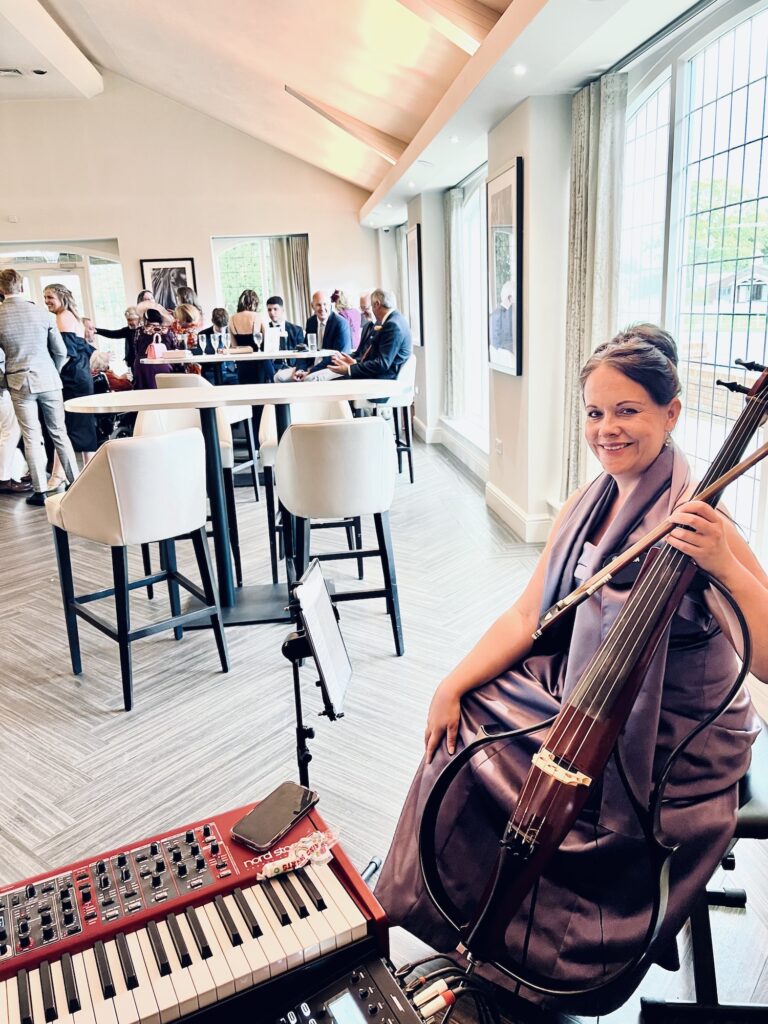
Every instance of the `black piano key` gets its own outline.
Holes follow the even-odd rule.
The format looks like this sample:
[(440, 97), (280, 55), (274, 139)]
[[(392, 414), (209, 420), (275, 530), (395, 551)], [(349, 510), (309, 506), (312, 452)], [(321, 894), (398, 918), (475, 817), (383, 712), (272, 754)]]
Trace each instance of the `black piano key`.
[(298, 879), (300, 883), (316, 910), (324, 912), (327, 908), (323, 896), (317, 888), (312, 880), (306, 873), (304, 868), (299, 868), (294, 871), (294, 877)]
[(109, 965), (104, 943), (100, 940), (94, 944), (94, 951), (99, 979), (104, 999), (111, 999), (115, 997), (116, 993), (116, 989)]
[(131, 990), (138, 987), (138, 980), (126, 938), (124, 933), (118, 933), (115, 940), (121, 967), (123, 972), (127, 988)]
[(214, 904), (218, 913), (223, 926), (230, 942), (233, 947), (242, 944), (242, 938), (226, 905), (222, 896), (219, 895), (214, 898)]
[(191, 965), (192, 961), (185, 940), (177, 923), (175, 915), (171, 914), (166, 920), (179, 961), (182, 967), (187, 968)]
[(19, 1011), (20, 1020), (21, 1024), (34, 1024), (29, 983), (28, 973), (26, 969), (21, 969), (17, 975), (17, 980)]
[(185, 914), (200, 954), (203, 959), (211, 958), (212, 953), (210, 946), (206, 937), (202, 926), (193, 907), (189, 907), (185, 909)]
[(279, 875), (278, 880), (299, 918), (306, 918), (309, 913), (297, 889), (287, 875)]
[(159, 972), (161, 976), (166, 976), (171, 974), (171, 967), (169, 958), (162, 941), (156, 922), (150, 921), (147, 926), (147, 933), (152, 950)]
[(250, 905), (240, 887), (236, 887), (233, 891), (233, 897), (239, 910), (249, 929), (250, 933), (253, 938), (258, 938), (263, 934), (256, 918), (253, 913)]
[(50, 963), (44, 960), (40, 965), (39, 970), (45, 1019), (46, 1022), (52, 1022), (58, 1019), (58, 1014), (53, 985)]
[(277, 893), (273, 888), (271, 880), (267, 878), (264, 882), (260, 883), (263, 887), (263, 891), (269, 903), (279, 922), (283, 926), (288, 926), (290, 923), (290, 919)]
[(64, 987), (67, 1000), (68, 1009), (71, 1014), (81, 1010), (81, 1005), (71, 957), (70, 953), (64, 953), (61, 959), (61, 965), (63, 976)]

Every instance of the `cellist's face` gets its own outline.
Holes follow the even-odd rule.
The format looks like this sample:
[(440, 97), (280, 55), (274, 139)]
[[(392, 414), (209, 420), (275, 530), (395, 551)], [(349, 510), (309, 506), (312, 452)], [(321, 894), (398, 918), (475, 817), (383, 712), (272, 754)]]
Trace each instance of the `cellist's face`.
[(676, 397), (667, 405), (658, 405), (646, 389), (611, 366), (601, 364), (587, 378), (584, 389), (586, 412), (585, 434), (588, 444), (606, 472), (618, 479), (631, 480), (643, 473), (657, 457), (680, 413), (681, 403)]

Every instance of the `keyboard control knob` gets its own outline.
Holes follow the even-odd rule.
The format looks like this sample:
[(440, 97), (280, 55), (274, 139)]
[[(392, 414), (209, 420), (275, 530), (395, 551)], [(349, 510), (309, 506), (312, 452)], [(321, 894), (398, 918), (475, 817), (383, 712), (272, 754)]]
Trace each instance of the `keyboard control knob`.
[(155, 870), (158, 874), (162, 873), (165, 869), (165, 863), (162, 858), (158, 858), (155, 863)]
[(203, 835), (206, 839), (207, 838), (211, 835), (211, 829), (210, 825), (207, 824), (203, 826)]
[(150, 846), (150, 855), (155, 856), (159, 853), (159, 848), (158, 843), (154, 842)]
[(195, 862), (197, 870), (203, 870), (205, 867), (205, 858), (201, 855), (197, 857)]
[(41, 922), (44, 926), (51, 924), (52, 916), (50, 912), (44, 912), (40, 914)]
[(91, 899), (91, 889), (88, 887), (86, 887), (81, 890), (81, 893), (83, 902), (89, 902)]
[(183, 877), (187, 875), (187, 864), (183, 863), (178, 864), (177, 871), (179, 877)]
[(378, 1010), (375, 1004), (369, 1003), (367, 1009), (367, 1013), (368, 1011), (369, 1016), (374, 1017), (378, 1014)]
[(117, 858), (117, 863), (119, 867), (124, 867), (127, 862), (127, 857), (125, 853), (120, 853)]
[(106, 865), (103, 860), (99, 860), (96, 865), (96, 870), (97, 874), (103, 874), (106, 870)]
[(4, 957), (7, 952), (8, 946), (4, 943), (0, 943), (0, 957)]
[(64, 913), (63, 921), (65, 925), (71, 925), (74, 921), (74, 911), (69, 911)]
[(194, 841), (194, 831), (188, 829), (185, 834), (185, 841), (189, 844)]
[(19, 939), (20, 946), (23, 948), (27, 948), (30, 944), (30, 939), (29, 935), (21, 935)]
[(162, 883), (161, 877), (156, 875), (152, 877), (151, 882), (153, 888), (159, 888)]
[(131, 877), (131, 872), (129, 867), (124, 867), (121, 871), (121, 879), (124, 881), (128, 881)]
[(110, 884), (110, 880), (107, 875), (103, 875), (100, 879), (99, 884), (101, 889), (105, 889), (109, 888)]
[(26, 935), (29, 931), (29, 923), (25, 920), (21, 920), (18, 925), (18, 930), (20, 935)]
[(210, 844), (210, 848), (211, 852), (214, 856), (218, 854), (219, 850), (219, 844), (216, 842), (214, 842)]
[(192, 856), (197, 856), (200, 851), (199, 843), (194, 842), (190, 844), (190, 852)]
[(1, 927), (3, 928), (0, 928), (0, 942), (6, 942), (8, 936), (7, 935), (7, 931), (5, 927)]
[(49, 941), (53, 938), (54, 932), (53, 927), (49, 925), (43, 928), (42, 935), (44, 941)]
[(26, 898), (29, 899), (33, 898), (36, 894), (36, 889), (35, 884), (31, 883), (26, 886), (25, 894), (26, 892)]
[(179, 862), (182, 858), (182, 853), (180, 849), (177, 849), (173, 851), (172, 857), (174, 862)]
[(358, 971), (352, 971), (350, 978), (350, 982), (353, 984), (357, 983), (360, 977)]

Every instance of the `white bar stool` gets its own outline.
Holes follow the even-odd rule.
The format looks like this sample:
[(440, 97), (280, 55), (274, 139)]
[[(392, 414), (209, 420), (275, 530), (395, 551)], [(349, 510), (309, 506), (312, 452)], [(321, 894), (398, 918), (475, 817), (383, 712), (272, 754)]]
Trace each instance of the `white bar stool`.
[(335, 602), (385, 597), (394, 637), (396, 654), (403, 655), (404, 646), (389, 516), (395, 486), (395, 452), (390, 431), (382, 418), (369, 418), (290, 425), (279, 443), (276, 461), (277, 488), (280, 502), (296, 519), (296, 575), (300, 578), (308, 564), (311, 519), (342, 519), (373, 515), (379, 547), (371, 550), (356, 550), (338, 554), (316, 556), (321, 560), (380, 557), (384, 578), (384, 588), (336, 593), (332, 596)]
[[(414, 483), (414, 476), (412, 450), (412, 412), (415, 393), (415, 383), (417, 359), (413, 353), (400, 368), (397, 380), (406, 384), (406, 390), (400, 395), (381, 402), (376, 402), (365, 399), (355, 400), (354, 405), (356, 410), (360, 410), (377, 415), (382, 408), (390, 408), (394, 410), (393, 418), (398, 465), (398, 472), (402, 474), (402, 458), (405, 453), (408, 459), (410, 482)], [(400, 411), (402, 422), (402, 436), (400, 423), (397, 419)]]
[[(259, 455), (264, 477), (273, 584), (278, 582), (278, 552), (276, 537), (280, 540), (279, 559), (283, 557), (282, 526), (277, 523), (274, 495), (275, 475), (274, 471), (278, 441), (274, 406), (264, 405), (259, 434)], [(350, 420), (352, 416), (350, 405), (345, 401), (323, 401), (295, 402), (291, 407), (291, 420), (296, 423), (324, 422), (330, 420)], [(362, 547), (362, 530), (359, 516), (348, 521), (316, 523), (311, 524), (314, 529), (343, 527), (346, 531), (349, 550)], [(363, 579), (363, 559), (358, 558), (358, 578)]]
[[(246, 445), (248, 452), (248, 459), (240, 462), (234, 461), (234, 452), (232, 471), (233, 477), (240, 473), (250, 470), (255, 499), (258, 503), (260, 499), (258, 485), (257, 458), (253, 432), (252, 410), (250, 406), (229, 406), (221, 408), (220, 413), (227, 421), (231, 427), (241, 423), (244, 429)], [(190, 373), (165, 373), (156, 375), (157, 388), (176, 387), (215, 387), (210, 381), (198, 374)]]
[[(119, 644), (124, 704), (126, 712), (132, 708), (131, 642), (171, 627), (177, 640), (183, 637), (183, 625), (210, 619), (223, 671), (229, 671), (229, 661), (205, 531), (207, 510), (204, 443), (200, 430), (185, 430), (161, 436), (128, 438), (106, 441), (65, 494), (50, 496), (44, 505), (53, 530), (72, 666), (75, 676), (82, 672), (77, 618), (83, 618)], [(68, 535), (72, 534), (111, 548), (114, 587), (95, 593), (75, 596)], [(172, 617), (132, 631), (130, 627), (129, 591), (163, 581), (167, 582)], [(160, 573), (129, 582), (127, 560), (127, 546), (159, 542), (164, 555), (164, 568)], [(176, 570), (175, 538), (188, 535), (192, 540), (202, 583), (202, 590)], [(86, 604), (113, 595), (116, 603), (116, 628), (85, 608)], [(203, 602), (203, 607), (182, 615), (179, 585)]]

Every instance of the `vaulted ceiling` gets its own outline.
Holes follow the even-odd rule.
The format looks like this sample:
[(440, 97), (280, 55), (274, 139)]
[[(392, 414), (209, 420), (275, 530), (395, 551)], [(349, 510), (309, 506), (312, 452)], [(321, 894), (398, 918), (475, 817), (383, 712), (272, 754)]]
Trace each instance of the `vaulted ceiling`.
[(92, 62), (189, 106), (372, 191), (418, 130), (511, 0), (217, 0), (42, 0), (42, 5)]

